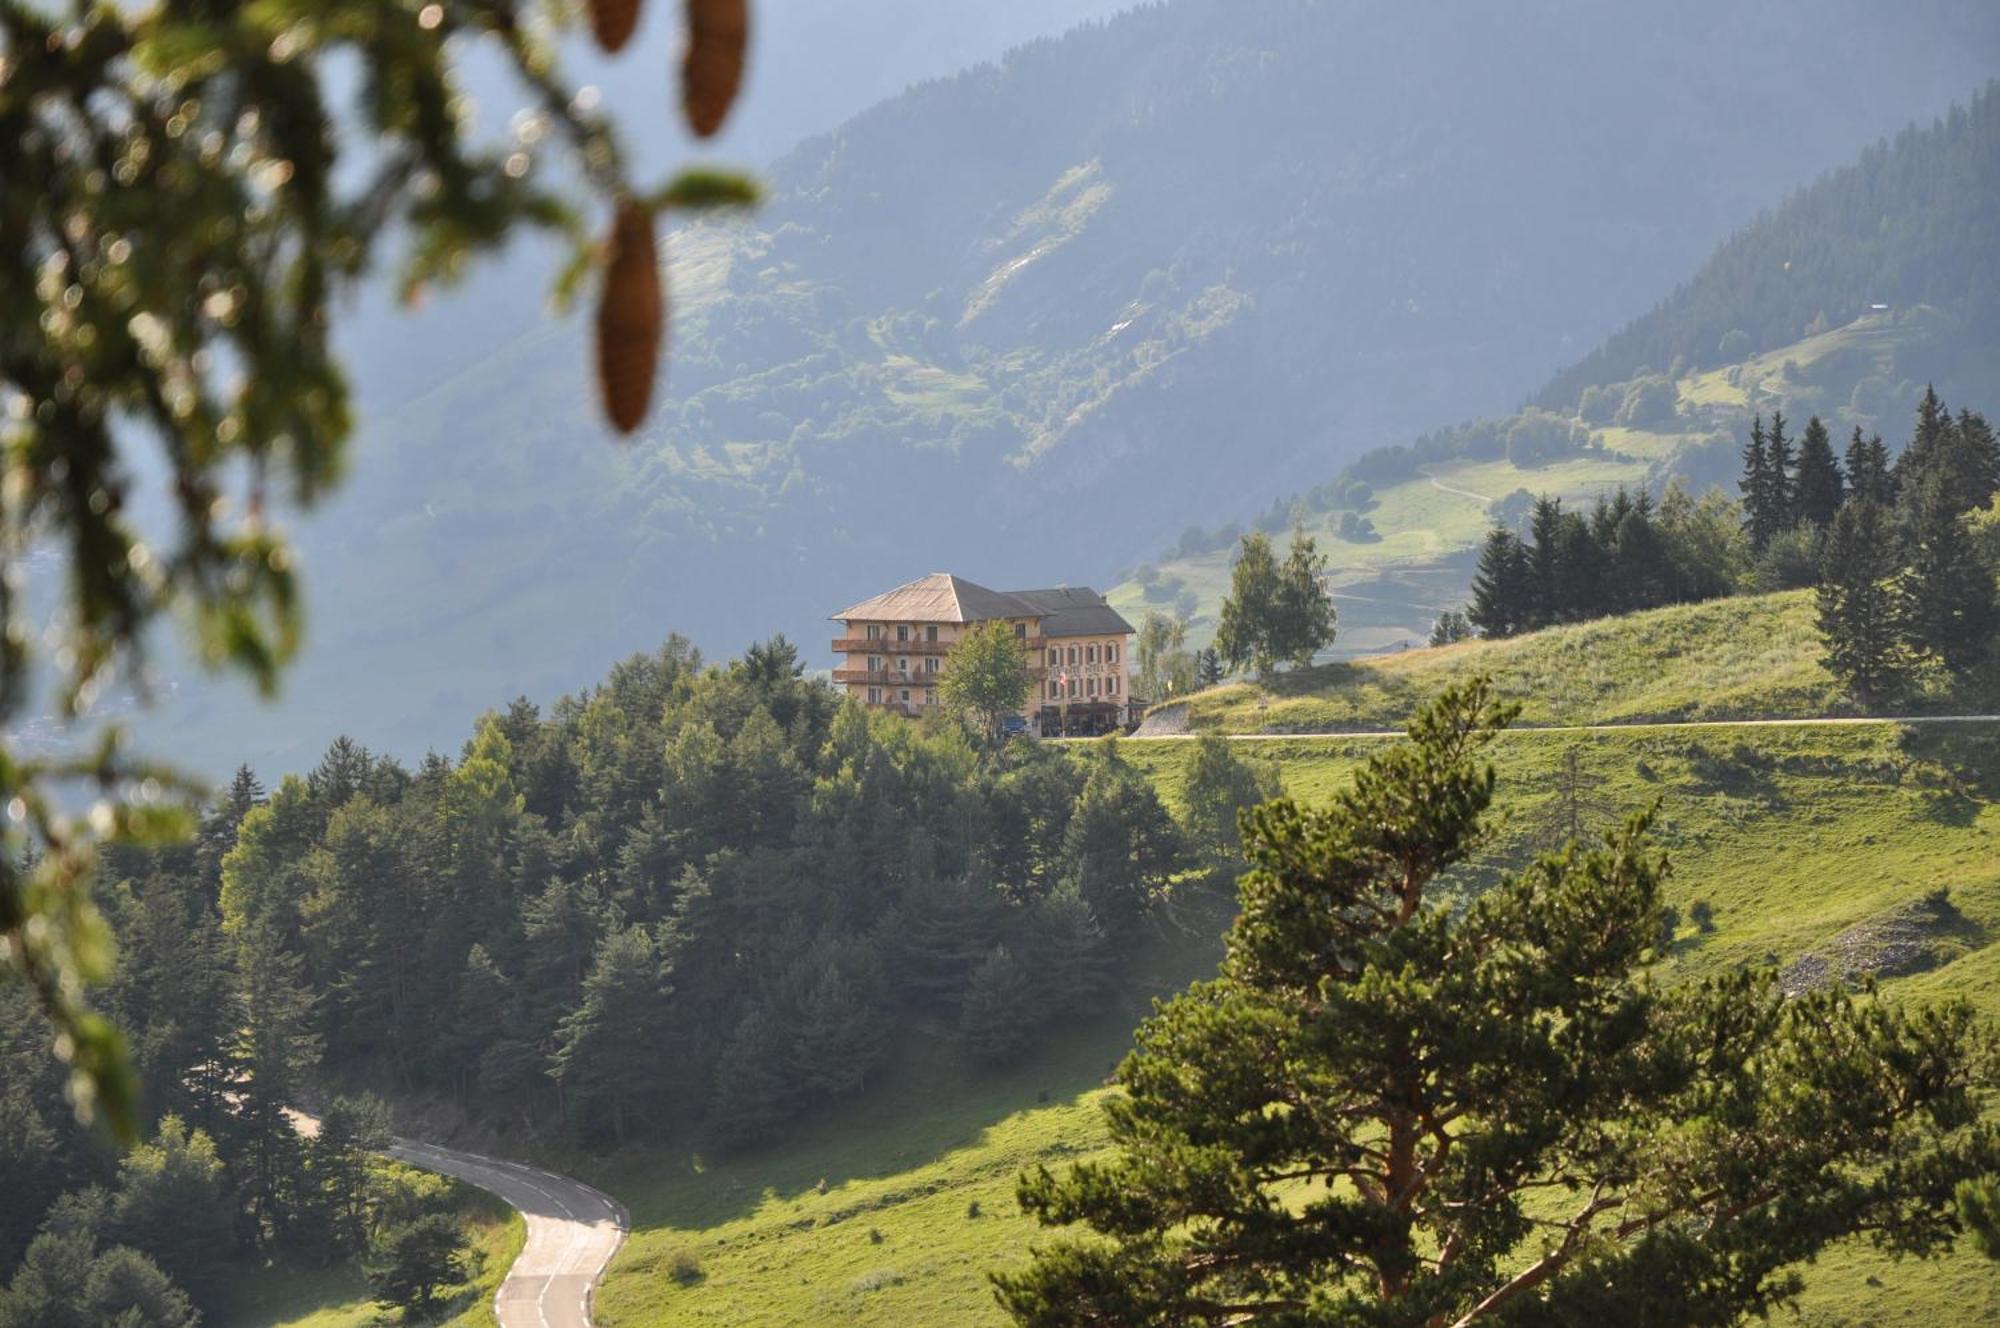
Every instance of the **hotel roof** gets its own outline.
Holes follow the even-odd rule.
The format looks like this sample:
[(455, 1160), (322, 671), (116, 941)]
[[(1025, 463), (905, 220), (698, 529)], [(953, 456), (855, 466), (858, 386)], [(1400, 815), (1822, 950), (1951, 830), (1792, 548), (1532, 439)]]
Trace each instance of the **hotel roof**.
[(1094, 590), (1078, 586), (1008, 592), (994, 591), (951, 574), (933, 573), (851, 606), (831, 616), (838, 620), (969, 623), (995, 619), (1036, 619), (1044, 636), (1069, 636), (1130, 634), (1134, 628)]

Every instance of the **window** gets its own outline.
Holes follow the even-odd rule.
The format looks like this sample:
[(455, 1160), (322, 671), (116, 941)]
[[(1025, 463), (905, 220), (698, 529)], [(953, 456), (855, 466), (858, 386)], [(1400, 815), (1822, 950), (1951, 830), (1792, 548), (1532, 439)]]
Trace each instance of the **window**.
[(1067, 686), (1068, 697), (1074, 698), (1079, 695), (1079, 680), (1073, 677), (1068, 679)]
[(869, 704), (879, 704), (881, 701), (881, 689), (878, 687), (870, 687), (867, 691), (867, 699)]
[(1074, 666), (1079, 662), (1078, 657), (1078, 647), (1071, 646), (1067, 648), (1067, 664)]
[(1087, 681), (1087, 694), (1094, 698), (1098, 693), (1098, 679), (1094, 676), (1090, 676)]
[(926, 688), (925, 691), (924, 701), (927, 706), (935, 706), (937, 702), (936, 692), (935, 688)]
[(902, 674), (908, 674), (909, 670), (909, 661), (908, 657), (898, 657), (897, 662), (897, 671)]
[(1025, 639), (1027, 632), (1026, 624), (1022, 622), (1016, 622), (1014, 625), (1014, 633), (1018, 639)]
[(939, 641), (939, 629), (937, 625), (933, 624), (926, 626), (926, 640), (933, 643)]
[(869, 655), (867, 661), (867, 669), (871, 672), (878, 672), (882, 671), (882, 657), (877, 655)]
[(868, 640), (876, 640), (881, 638), (882, 630), (880, 624), (872, 623), (866, 625), (865, 635)]
[(1056, 699), (1060, 697), (1061, 689), (1061, 685), (1059, 681), (1051, 680), (1046, 684), (1046, 694), (1051, 699)]
[(898, 642), (907, 642), (910, 638), (910, 627), (906, 624), (899, 624), (896, 629)]
[(1119, 691), (1119, 679), (1115, 674), (1108, 677), (1106, 681), (1107, 694), (1116, 696)]
[(900, 700), (906, 703), (910, 701), (911, 697), (911, 692), (909, 688), (905, 688), (900, 690)]
[(1086, 662), (1094, 666), (1098, 661), (1098, 649), (1096, 644), (1092, 643), (1086, 647)]
[(1118, 645), (1114, 643), (1108, 643), (1105, 647), (1105, 663), (1115, 665), (1118, 661)]
[(925, 661), (925, 671), (931, 673), (937, 673), (940, 669), (940, 659), (936, 656), (928, 656)]

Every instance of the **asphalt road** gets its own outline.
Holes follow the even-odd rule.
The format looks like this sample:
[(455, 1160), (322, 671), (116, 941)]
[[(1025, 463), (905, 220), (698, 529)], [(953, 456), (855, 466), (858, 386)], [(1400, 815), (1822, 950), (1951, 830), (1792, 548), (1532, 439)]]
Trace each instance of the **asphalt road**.
[(515, 1163), (428, 1144), (400, 1140), (387, 1151), (398, 1160), (457, 1178), (494, 1194), (522, 1213), (528, 1226), (526, 1244), (497, 1293), (494, 1309), (501, 1328), (590, 1328), (590, 1301), (598, 1280), (627, 1233), (629, 1222), (623, 1209), (600, 1191), (571, 1179)]
[[(1869, 716), (1838, 716), (1793, 718), (1615, 722), (1591, 725), (1549, 725), (1517, 724), (1504, 731), (1508, 734), (1564, 734), (1728, 728), (1839, 727), (1873, 725), (1923, 726), (2000, 723), (2000, 714)], [(1362, 739), (1400, 739), (1408, 736), (1404, 729), (1336, 731), (1228, 733), (1219, 736), (1241, 742)], [(1123, 741), (1190, 741), (1204, 734), (1185, 732), (1131, 733)]]

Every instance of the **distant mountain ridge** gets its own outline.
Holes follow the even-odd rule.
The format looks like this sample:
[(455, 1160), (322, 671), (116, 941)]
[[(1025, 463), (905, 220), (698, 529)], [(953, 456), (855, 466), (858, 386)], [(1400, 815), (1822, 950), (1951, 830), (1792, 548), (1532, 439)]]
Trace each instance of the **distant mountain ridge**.
[[(186, 685), (172, 738), (210, 770), (269, 751), (302, 760), (339, 730), (383, 730), (413, 751), (463, 731), (463, 713), (499, 691), (555, 695), (676, 628), (719, 651), (782, 628), (824, 662), (824, 614), (863, 588), (950, 566), (1016, 585), (1098, 581), (1188, 524), (1257, 505), (1275, 489), (1324, 477), (1370, 445), (1512, 403), (1658, 292), (1759, 203), (1976, 82), (2000, 38), (2000, 11), (1971, 0), (1934, 0), (1887, 15), (1861, 0), (1743, 6), (1697, 0), (1666, 17), (1568, 0), (1499, 7), (1174, 0), (1020, 48), (1003, 61), (919, 86), (802, 145), (775, 168), (769, 205), (747, 224), (680, 229), (667, 238), (677, 320), (664, 400), (650, 428), (627, 450), (600, 442), (575, 324), (536, 326), (365, 428), (351, 487), (303, 532), (314, 639), (280, 710), (247, 715), (230, 699)], [(1840, 81), (1866, 67), (1883, 85), (1857, 100)]]
[(2000, 367), (2000, 188), (1996, 188), (1995, 164), (2000, 162), (2000, 82), (1991, 82), (1929, 125), (1913, 125), (1789, 197), (1735, 233), (1673, 294), (1551, 381), (1537, 399), (1545, 407), (1574, 405), (1583, 389), (1679, 365), (1693, 371), (1728, 364), (1874, 313), (1928, 308), (1936, 314), (1929, 334), (1905, 350), (1913, 370), (1953, 385), (1993, 382)]

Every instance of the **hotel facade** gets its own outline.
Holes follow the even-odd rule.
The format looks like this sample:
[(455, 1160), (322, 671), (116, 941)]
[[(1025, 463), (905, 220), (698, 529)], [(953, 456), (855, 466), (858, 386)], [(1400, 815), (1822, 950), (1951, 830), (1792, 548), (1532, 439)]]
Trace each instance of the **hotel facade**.
[(844, 629), (831, 645), (838, 659), (832, 680), (849, 695), (868, 705), (918, 717), (939, 706), (938, 682), (953, 645), (976, 623), (1003, 621), (1022, 644), (1030, 682), (1028, 706), (1021, 717), (1035, 734), (1048, 735), (1107, 732), (1123, 726), (1133, 715), (1127, 668), (1132, 626), (1095, 591), (1079, 587), (997, 592), (947, 573), (933, 573), (832, 614)]

